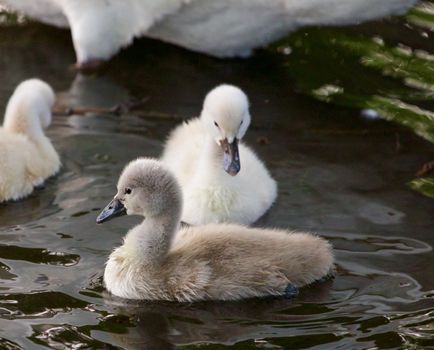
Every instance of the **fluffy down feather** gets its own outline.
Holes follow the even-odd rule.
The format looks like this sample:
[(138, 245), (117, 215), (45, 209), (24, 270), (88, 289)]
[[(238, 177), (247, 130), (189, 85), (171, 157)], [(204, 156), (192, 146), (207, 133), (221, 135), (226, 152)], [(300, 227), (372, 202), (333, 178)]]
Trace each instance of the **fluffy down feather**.
[[(116, 248), (110, 256), (105, 269), (104, 280), (107, 289), (116, 296), (131, 299), (164, 300), (186, 302), (206, 300), (233, 300), (270, 295), (284, 295), (288, 285), (302, 287), (320, 279), (328, 274), (333, 268), (334, 260), (331, 245), (320, 237), (307, 233), (268, 229), (260, 229), (231, 224), (213, 224), (179, 229), (179, 220), (182, 207), (181, 189), (168, 169), (154, 159), (139, 159), (128, 164), (118, 181), (118, 190), (114, 200), (119, 201), (126, 209), (128, 214), (139, 214), (145, 217), (143, 222), (129, 231), (122, 246)], [(110, 204), (103, 212), (111, 209)]]
[(60, 167), (59, 157), (49, 139), (44, 134), (44, 129), (51, 124), (51, 109), (55, 98), (51, 87), (43, 81), (36, 79), (29, 79), (18, 85), (9, 101), (7, 106), (3, 125), (0, 129), (0, 202), (20, 199), (30, 194), (36, 186), (41, 185), (45, 179), (57, 173)]

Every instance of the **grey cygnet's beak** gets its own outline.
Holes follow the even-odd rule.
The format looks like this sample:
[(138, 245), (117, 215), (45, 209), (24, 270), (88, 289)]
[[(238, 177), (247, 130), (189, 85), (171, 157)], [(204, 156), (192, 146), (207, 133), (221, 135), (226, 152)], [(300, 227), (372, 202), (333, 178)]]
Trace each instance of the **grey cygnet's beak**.
[(123, 205), (121, 201), (117, 199), (113, 199), (102, 211), (98, 216), (96, 220), (98, 224), (102, 223), (119, 216), (125, 215), (127, 214), (125, 206)]

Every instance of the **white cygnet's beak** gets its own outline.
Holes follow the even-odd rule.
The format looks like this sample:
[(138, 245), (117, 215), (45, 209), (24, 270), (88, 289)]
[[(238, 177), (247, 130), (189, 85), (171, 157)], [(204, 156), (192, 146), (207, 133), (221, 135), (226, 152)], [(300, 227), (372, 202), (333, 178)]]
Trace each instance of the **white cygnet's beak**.
[(224, 170), (229, 174), (233, 176), (237, 175), (240, 170), (240, 162), (238, 146), (238, 139), (236, 138), (233, 139), (232, 143), (229, 142), (227, 138), (220, 141), (220, 145), (224, 152), (223, 161)]

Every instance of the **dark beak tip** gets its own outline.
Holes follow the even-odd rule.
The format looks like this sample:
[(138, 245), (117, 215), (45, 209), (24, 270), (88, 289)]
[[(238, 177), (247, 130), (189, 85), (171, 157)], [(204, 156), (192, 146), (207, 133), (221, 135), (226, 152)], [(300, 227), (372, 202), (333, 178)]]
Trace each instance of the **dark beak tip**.
[(241, 167), (240, 168), (240, 163), (238, 147), (238, 141), (236, 138), (233, 143), (228, 143), (227, 139), (224, 140), (226, 141), (221, 144), (224, 152), (223, 161), (223, 165), (225, 170), (228, 174), (232, 176), (236, 176), (239, 172)]
[(115, 199), (106, 206), (98, 216), (97, 215), (96, 222), (97, 224), (101, 224), (111, 219), (119, 216), (126, 215), (126, 209), (120, 201)]
[(236, 176), (239, 172), (241, 170), (237, 169), (229, 169), (228, 172), (228, 174), (232, 176)]
[(105, 211), (102, 212), (97, 216), (96, 221), (97, 224), (101, 224), (106, 221), (107, 215), (105, 215)]

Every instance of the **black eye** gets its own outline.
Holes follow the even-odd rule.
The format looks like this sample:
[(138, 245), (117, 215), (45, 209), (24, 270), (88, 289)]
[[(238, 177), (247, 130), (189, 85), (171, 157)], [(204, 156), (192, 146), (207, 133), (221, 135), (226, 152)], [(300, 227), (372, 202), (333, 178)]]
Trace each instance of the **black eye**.
[(215, 121), (214, 120), (214, 124), (218, 129), (219, 127), (219, 126), (217, 122)]
[(240, 127), (243, 123), (243, 119), (240, 124)]
[(131, 188), (125, 188), (125, 194), (131, 194), (132, 191)]

